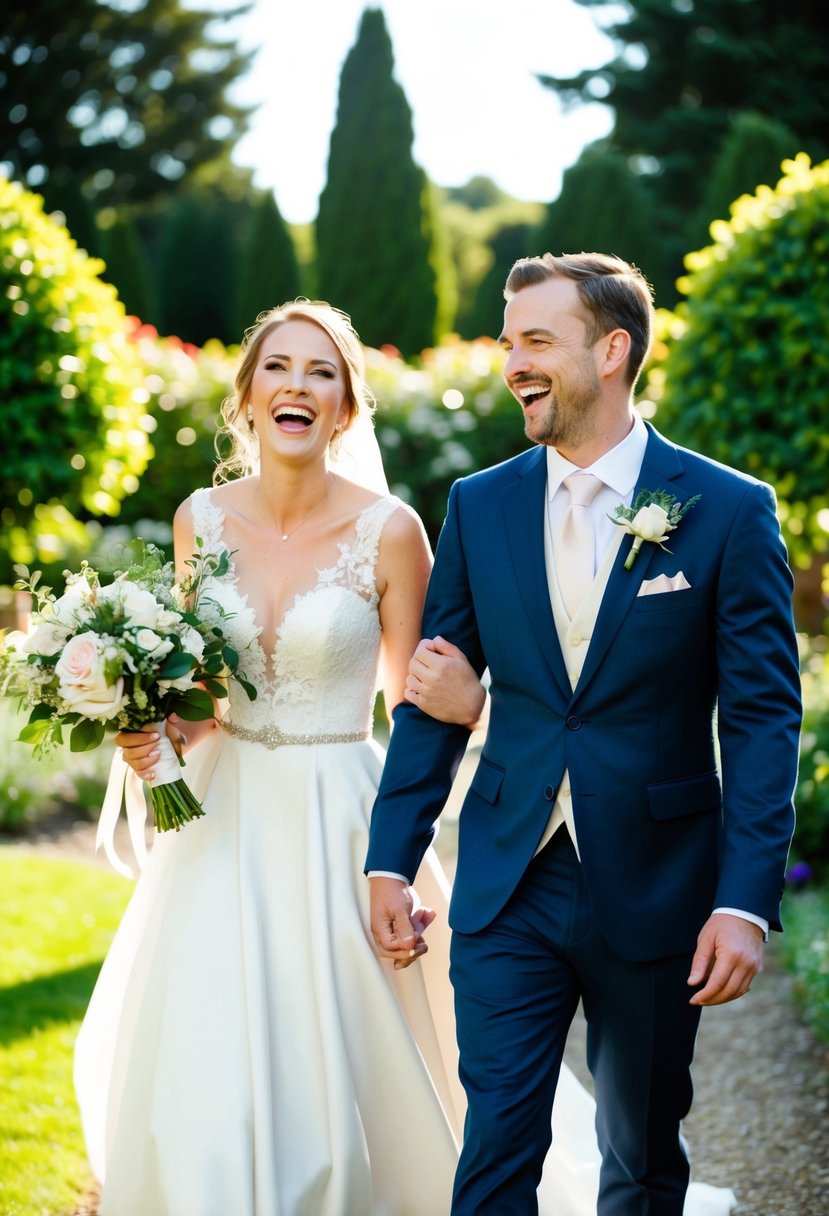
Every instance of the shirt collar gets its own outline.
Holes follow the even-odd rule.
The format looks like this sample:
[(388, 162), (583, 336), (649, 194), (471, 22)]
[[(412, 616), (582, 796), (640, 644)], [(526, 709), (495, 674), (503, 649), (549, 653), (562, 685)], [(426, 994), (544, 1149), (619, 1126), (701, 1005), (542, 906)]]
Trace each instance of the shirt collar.
[(565, 458), (552, 446), (546, 446), (548, 498), (552, 499), (566, 477), (575, 471), (593, 474), (618, 494), (623, 499), (631, 493), (639, 476), (648, 440), (648, 432), (641, 415), (634, 409), (634, 422), (632, 428), (622, 440), (590, 466), (581, 469)]

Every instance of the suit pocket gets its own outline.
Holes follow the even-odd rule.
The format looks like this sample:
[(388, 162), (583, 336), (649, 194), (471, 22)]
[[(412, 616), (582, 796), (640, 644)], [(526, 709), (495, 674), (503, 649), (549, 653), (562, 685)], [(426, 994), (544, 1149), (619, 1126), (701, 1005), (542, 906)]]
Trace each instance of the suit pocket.
[(682, 589), (635, 596), (631, 613), (642, 612), (674, 611), (692, 607), (701, 600), (701, 592), (699, 588), (691, 587)]
[(657, 820), (668, 820), (720, 810), (722, 803), (721, 787), (717, 773), (713, 772), (703, 775), (649, 785), (647, 790), (651, 817)]
[(503, 769), (482, 758), (480, 761), (470, 784), (470, 790), (486, 801), (492, 804), (496, 803), (499, 797), (505, 774)]

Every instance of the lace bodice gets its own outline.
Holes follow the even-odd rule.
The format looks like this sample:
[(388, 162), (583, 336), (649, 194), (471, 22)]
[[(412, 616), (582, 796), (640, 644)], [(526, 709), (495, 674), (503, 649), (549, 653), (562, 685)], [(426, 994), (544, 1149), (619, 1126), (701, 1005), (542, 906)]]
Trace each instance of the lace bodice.
[[(335, 565), (318, 571), (317, 583), (308, 591), (297, 596), (278, 626), (273, 653), (267, 657), (260, 641), (261, 628), (240, 587), (232, 560), (227, 575), (209, 580), (204, 591), (228, 615), (223, 626), (227, 639), (239, 653), (241, 673), (257, 688), (258, 696), (254, 702), (232, 681), (225, 722), (250, 732), (275, 728), (289, 735), (325, 736), (370, 731), (377, 678), (380, 636), (376, 566), (380, 537), (386, 521), (401, 503), (393, 496), (374, 501), (357, 518), (353, 539), (339, 544), (340, 555)], [(206, 552), (217, 553), (228, 547), (223, 541), (224, 515), (209, 489), (196, 491), (191, 500), (195, 536), (201, 537)]]

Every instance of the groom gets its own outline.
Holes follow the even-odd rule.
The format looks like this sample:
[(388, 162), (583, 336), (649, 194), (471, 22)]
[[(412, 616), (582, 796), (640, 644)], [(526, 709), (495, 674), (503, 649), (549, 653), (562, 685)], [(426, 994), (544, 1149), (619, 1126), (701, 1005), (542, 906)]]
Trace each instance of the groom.
[[(689, 1171), (679, 1131), (693, 1097), (689, 1073), (700, 1009), (743, 996), (762, 965), (764, 934), (779, 925), (779, 907), (791, 831), (800, 716), (797, 654), (790, 607), (791, 581), (770, 487), (669, 443), (635, 414), (631, 393), (651, 342), (651, 290), (637, 269), (611, 256), (545, 256), (516, 262), (506, 283), (505, 380), (522, 408), (532, 451), (454, 484), (423, 617), (426, 636), (414, 664), (409, 701), (400, 706), (372, 822), (369, 855), (374, 938), (404, 966), (414, 953), (410, 888), (468, 739), (467, 729), (436, 720), (417, 709), (418, 687), (459, 666), (456, 647), (491, 678), (491, 711), (486, 743), (460, 816), (457, 869), (450, 914), (460, 1069), (469, 1104), (453, 1202), (453, 1216), (525, 1216), (536, 1211), (536, 1191), (550, 1138), (551, 1108), (569, 1025), (581, 997), (588, 1025), (588, 1061), (595, 1083), (601, 1174), (599, 1216), (681, 1216)], [(625, 529), (614, 510), (658, 499)]]

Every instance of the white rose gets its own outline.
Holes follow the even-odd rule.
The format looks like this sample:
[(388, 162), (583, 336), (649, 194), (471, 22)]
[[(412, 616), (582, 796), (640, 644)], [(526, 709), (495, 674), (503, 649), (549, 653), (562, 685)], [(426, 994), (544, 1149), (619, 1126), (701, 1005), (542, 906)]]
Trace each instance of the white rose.
[(202, 636), (196, 629), (188, 626), (184, 632), (180, 635), (181, 639), (181, 643), (184, 651), (193, 656), (199, 664), (202, 660), (204, 653), (205, 642)]
[(113, 583), (101, 590), (100, 597), (103, 601), (119, 604), (126, 620), (133, 626), (155, 628), (163, 608), (149, 591), (126, 579), (118, 579)]
[(670, 531), (676, 527), (668, 522), (668, 513), (662, 506), (653, 503), (640, 509), (628, 527), (629, 531), (647, 541), (661, 543), (666, 540)]
[(87, 718), (110, 719), (120, 712), (125, 702), (123, 678), (119, 678), (114, 685), (107, 685), (104, 669), (104, 663), (97, 635), (91, 632), (75, 635), (67, 644), (55, 667), (61, 696), (70, 709)]
[(50, 614), (58, 623), (68, 627), (73, 627), (87, 620), (92, 613), (94, 594), (85, 576), (81, 575), (68, 586), (64, 594), (53, 603), (49, 610)]
[(63, 649), (68, 637), (68, 631), (66, 627), (60, 624), (47, 621), (42, 621), (32, 633), (25, 638), (22, 648), (24, 653), (45, 656), (53, 656)]
[(145, 627), (138, 630), (135, 635), (135, 640), (138, 647), (147, 653), (149, 657), (157, 659), (165, 657), (173, 648), (173, 643), (167, 639), (161, 637), (151, 629)]

